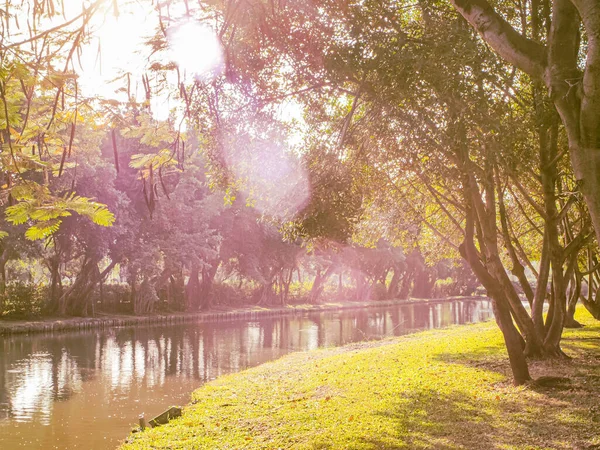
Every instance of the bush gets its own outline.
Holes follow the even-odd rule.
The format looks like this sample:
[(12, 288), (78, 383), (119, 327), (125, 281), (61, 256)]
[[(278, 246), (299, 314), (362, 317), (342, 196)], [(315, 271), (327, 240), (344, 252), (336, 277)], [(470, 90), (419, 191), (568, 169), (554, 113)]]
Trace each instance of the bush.
[(249, 295), (247, 289), (240, 289), (236, 286), (225, 283), (214, 283), (210, 292), (211, 306), (236, 306), (249, 302)]
[(43, 308), (47, 294), (46, 286), (18, 281), (7, 284), (2, 298), (4, 307), (2, 313), (2, 317), (6, 318), (21, 319), (40, 316), (43, 312)]
[[(302, 283), (296, 280), (290, 283), (288, 295), (288, 301), (292, 303), (299, 302), (304, 302), (308, 301), (312, 287), (313, 280), (306, 277), (305, 278)], [(327, 292), (323, 292), (322, 297), (326, 297), (328, 296)], [(324, 291), (326, 291), (329, 286), (325, 286)]]
[(131, 293), (130, 286), (126, 284), (118, 284), (104, 284), (102, 287), (102, 295), (100, 295), (100, 286), (96, 287), (92, 295), (92, 302), (94, 302), (95, 310), (107, 313), (133, 313), (133, 306), (131, 302)]
[(456, 282), (450, 277), (436, 280), (432, 293), (432, 298), (444, 298), (452, 296), (458, 295), (457, 290)]

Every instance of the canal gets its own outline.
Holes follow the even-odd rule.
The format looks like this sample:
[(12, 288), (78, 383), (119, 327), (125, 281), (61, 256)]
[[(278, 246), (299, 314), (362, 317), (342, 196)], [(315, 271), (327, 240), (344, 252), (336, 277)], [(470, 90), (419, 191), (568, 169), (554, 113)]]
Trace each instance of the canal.
[(124, 327), (105, 330), (0, 337), (0, 449), (114, 449), (128, 434), (142, 412), (149, 419), (172, 405), (184, 405), (189, 402), (191, 392), (202, 384), (225, 374), (239, 371), (278, 358), (287, 353), (406, 334), (420, 330), (488, 320), (492, 315), (491, 304), (488, 300), (463, 299), (440, 302), (346, 310), (235, 321), (191, 323), (181, 325)]

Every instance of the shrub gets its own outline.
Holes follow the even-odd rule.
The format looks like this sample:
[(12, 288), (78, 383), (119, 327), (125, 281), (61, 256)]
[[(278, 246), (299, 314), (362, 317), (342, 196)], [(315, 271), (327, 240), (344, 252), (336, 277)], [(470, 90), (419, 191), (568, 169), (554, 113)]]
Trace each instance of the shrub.
[(457, 292), (457, 283), (450, 277), (436, 280), (432, 293), (432, 298), (445, 298), (451, 296), (459, 295)]
[(92, 300), (97, 310), (109, 313), (133, 313), (133, 306), (131, 302), (131, 293), (130, 286), (126, 284), (103, 284), (101, 293), (100, 286), (96, 287), (92, 296)]
[(2, 313), (2, 317), (6, 318), (21, 319), (40, 316), (42, 314), (43, 308), (47, 294), (46, 286), (18, 281), (7, 284), (2, 298), (4, 306)]
[(247, 286), (245, 288), (240, 289), (236, 286), (225, 283), (215, 283), (212, 287), (210, 294), (212, 306), (237, 306), (249, 302), (249, 294)]

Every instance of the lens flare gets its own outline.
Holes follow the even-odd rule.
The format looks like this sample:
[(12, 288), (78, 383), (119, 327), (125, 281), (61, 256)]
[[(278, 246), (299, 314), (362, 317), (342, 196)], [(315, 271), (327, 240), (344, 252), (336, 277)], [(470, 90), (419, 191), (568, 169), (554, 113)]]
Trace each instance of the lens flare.
[(181, 71), (188, 75), (203, 78), (209, 78), (217, 75), (221, 72), (223, 65), (223, 53), (221, 45), (213, 29), (206, 25), (193, 21), (186, 21), (170, 28), (167, 32), (168, 50), (169, 58), (177, 64)]
[(254, 202), (254, 206), (262, 213), (276, 217), (293, 217), (305, 207), (310, 198), (310, 187), (307, 173), (299, 160), (280, 146), (263, 142), (251, 143), (243, 150), (233, 147), (226, 151), (226, 162), (230, 170), (240, 179), (245, 181), (247, 192)]

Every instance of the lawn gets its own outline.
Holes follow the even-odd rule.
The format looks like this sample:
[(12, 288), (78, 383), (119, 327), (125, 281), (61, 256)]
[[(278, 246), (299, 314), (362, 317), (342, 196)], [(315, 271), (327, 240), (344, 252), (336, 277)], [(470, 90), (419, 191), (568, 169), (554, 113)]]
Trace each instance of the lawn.
[(512, 386), (507, 358), (500, 332), (493, 322), (425, 332), (397, 338), (292, 354), (275, 361), (240, 373), (222, 377), (197, 389), (181, 417), (162, 427), (133, 434), (122, 448), (128, 450), (153, 448), (168, 449), (419, 449), (587, 449), (600, 448), (600, 346), (600, 324), (584, 310), (578, 310), (577, 319), (586, 325), (584, 329), (564, 331), (563, 348), (573, 359), (566, 361), (532, 361), (530, 367), (533, 378), (548, 375), (567, 377), (571, 380), (554, 387)]

